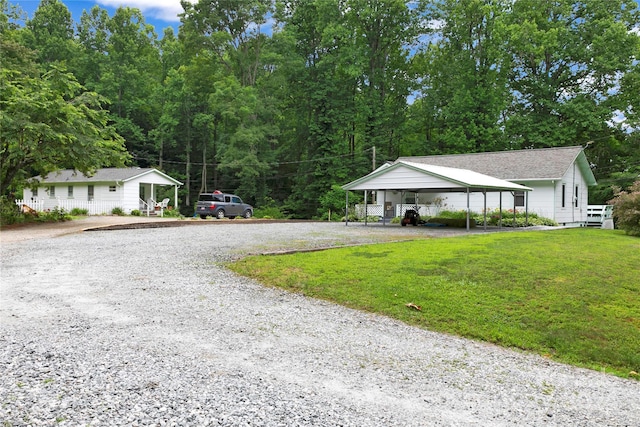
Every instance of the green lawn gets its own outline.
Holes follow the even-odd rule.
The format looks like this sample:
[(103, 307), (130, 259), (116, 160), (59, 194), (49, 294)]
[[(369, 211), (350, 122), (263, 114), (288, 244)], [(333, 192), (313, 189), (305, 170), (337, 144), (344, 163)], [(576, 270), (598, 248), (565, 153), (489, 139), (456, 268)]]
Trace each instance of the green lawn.
[[(640, 371), (640, 238), (627, 236), (618, 231), (594, 229), (567, 229), (563, 230), (477, 234), (459, 237), (370, 245), (299, 254), (249, 257), (229, 266), (238, 273), (252, 277), (263, 283), (395, 318), (412, 325), (535, 352), (568, 363), (637, 378)], [(409, 302), (421, 307), (421, 311), (405, 306)]]

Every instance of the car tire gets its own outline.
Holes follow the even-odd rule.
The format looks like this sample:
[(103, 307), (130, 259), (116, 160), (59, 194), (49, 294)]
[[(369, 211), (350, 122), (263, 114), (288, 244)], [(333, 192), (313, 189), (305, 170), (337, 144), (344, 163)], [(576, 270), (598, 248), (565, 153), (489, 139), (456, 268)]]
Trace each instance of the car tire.
[(225, 211), (222, 209), (221, 209), (216, 212), (216, 217), (217, 219), (221, 219), (225, 218)]
[(201, 213), (200, 218), (202, 219), (206, 219), (207, 217), (207, 215), (202, 215)]
[(252, 217), (252, 213), (251, 210), (246, 210), (243, 215), (244, 218), (248, 219)]

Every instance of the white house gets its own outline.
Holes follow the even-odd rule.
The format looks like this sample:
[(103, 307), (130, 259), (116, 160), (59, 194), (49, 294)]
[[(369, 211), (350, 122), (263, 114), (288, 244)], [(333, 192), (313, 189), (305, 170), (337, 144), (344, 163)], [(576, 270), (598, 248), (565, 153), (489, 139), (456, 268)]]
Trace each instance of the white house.
[[(469, 210), (480, 213), (498, 208), (534, 212), (541, 216), (553, 219), (561, 225), (582, 225), (587, 223), (588, 187), (597, 184), (581, 146), (533, 149), (467, 154), (409, 157), (401, 157), (390, 165), (407, 164), (449, 168), (471, 171), (529, 188), (533, 191), (503, 188), (461, 187), (438, 188), (426, 182), (406, 182), (402, 185), (392, 184), (384, 177), (392, 170), (388, 167), (379, 168), (365, 177), (344, 186), (345, 190), (357, 189), (376, 192), (376, 203), (368, 206), (368, 212), (384, 212), (384, 217), (401, 216), (406, 208), (418, 205), (421, 215), (434, 215), (439, 209), (456, 210)], [(359, 185), (353, 186), (358, 181)]]
[(164, 200), (163, 209), (169, 204), (178, 208), (178, 188), (182, 183), (160, 171), (153, 168), (105, 168), (97, 170), (92, 176), (86, 176), (74, 170), (64, 170), (52, 173), (44, 177), (38, 176), (31, 178), (31, 182), (38, 185), (31, 188), (25, 188), (23, 192), (24, 199), (16, 202), (20, 204), (25, 204), (36, 210), (48, 210), (58, 207), (69, 211), (74, 208), (87, 209), (90, 214), (110, 214), (113, 208), (119, 208), (128, 214), (135, 209), (148, 214), (161, 204), (157, 197), (159, 188), (169, 186), (173, 188), (173, 200)]

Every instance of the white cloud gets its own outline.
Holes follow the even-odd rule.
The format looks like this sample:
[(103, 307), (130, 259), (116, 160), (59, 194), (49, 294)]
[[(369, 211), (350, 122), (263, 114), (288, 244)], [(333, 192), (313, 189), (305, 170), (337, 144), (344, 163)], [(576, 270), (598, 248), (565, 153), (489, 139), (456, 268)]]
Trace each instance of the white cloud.
[[(140, 9), (145, 17), (150, 17), (169, 22), (178, 22), (179, 20), (178, 14), (182, 13), (183, 11), (179, 0), (97, 0), (98, 5), (117, 8), (118, 7), (130, 7)], [(189, 0), (194, 2), (197, 0)]]

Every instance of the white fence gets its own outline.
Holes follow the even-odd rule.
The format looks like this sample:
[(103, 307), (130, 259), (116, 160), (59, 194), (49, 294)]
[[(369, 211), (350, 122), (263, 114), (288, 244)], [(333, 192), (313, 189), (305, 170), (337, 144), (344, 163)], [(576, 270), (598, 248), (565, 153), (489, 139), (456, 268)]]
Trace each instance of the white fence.
[(21, 207), (25, 205), (32, 209), (40, 212), (54, 209), (56, 208), (63, 209), (67, 212), (70, 212), (75, 208), (86, 210), (89, 215), (94, 215), (111, 214), (112, 210), (117, 207), (122, 208), (121, 203), (117, 202), (101, 201), (84, 201), (69, 199), (47, 199), (45, 200), (15, 200), (16, 204)]

